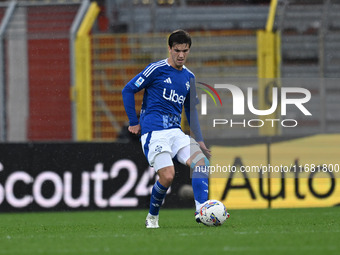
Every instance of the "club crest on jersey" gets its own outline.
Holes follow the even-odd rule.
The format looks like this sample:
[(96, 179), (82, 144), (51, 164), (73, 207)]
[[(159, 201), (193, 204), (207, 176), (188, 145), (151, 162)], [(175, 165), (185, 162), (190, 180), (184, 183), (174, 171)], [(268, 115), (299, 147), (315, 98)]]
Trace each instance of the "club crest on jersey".
[(161, 152), (162, 150), (162, 146), (158, 145), (155, 147), (155, 151), (157, 152)]
[(186, 83), (186, 89), (189, 90), (190, 88), (190, 84), (188, 80)]
[(144, 81), (144, 78), (140, 77), (135, 81), (134, 85), (137, 87), (140, 87)]
[(182, 95), (177, 94), (175, 90), (173, 89), (171, 89), (170, 93), (167, 93), (167, 89), (165, 88), (164, 87), (163, 94), (163, 98), (169, 101), (175, 102), (176, 103), (180, 103), (178, 104), (183, 105), (184, 103), (185, 97)]

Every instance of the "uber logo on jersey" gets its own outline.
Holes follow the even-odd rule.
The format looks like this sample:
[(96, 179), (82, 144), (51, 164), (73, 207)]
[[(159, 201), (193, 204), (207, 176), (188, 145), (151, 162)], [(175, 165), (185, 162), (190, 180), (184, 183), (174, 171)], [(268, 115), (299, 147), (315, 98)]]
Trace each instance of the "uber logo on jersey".
[(171, 89), (169, 94), (167, 94), (167, 90), (168, 89), (164, 88), (163, 93), (163, 98), (170, 101), (177, 103), (180, 103), (178, 104), (183, 105), (184, 103), (185, 97), (182, 95), (177, 94), (175, 90)]

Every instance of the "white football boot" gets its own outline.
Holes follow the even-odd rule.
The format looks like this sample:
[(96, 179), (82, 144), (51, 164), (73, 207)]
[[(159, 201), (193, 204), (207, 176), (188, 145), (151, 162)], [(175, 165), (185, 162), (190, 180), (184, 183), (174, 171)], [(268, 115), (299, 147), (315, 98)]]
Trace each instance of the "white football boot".
[(150, 214), (149, 212), (148, 215), (147, 215), (145, 224), (146, 228), (159, 228), (158, 219), (159, 221), (159, 215), (155, 216)]

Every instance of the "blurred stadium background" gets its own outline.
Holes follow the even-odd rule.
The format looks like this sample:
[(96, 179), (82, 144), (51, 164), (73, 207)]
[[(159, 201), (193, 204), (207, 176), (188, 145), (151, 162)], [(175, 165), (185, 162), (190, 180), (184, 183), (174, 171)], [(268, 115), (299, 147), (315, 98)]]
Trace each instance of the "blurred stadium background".
[[(81, 51), (82, 56), (76, 56), (76, 42), (81, 40), (78, 36), (80, 26), (91, 2), (85, 1), (33, 1), (1, 2), (0, 10), (1, 26), (1, 65), (1, 141), (15, 142), (28, 141), (73, 141), (80, 140), (113, 141), (117, 139), (122, 128), (127, 120), (121, 100), (121, 88), (148, 63), (166, 57), (166, 37), (169, 32), (179, 27), (186, 29), (192, 33), (194, 45), (188, 64), (199, 80), (208, 80), (212, 85), (215, 78), (229, 78), (258, 77), (257, 56), (257, 31), (265, 29), (269, 11), (269, 1), (221, 0), (202, 1), (196, 0), (118, 1), (98, 1), (99, 13), (92, 11), (93, 24), (88, 24), (88, 34), (89, 45), (88, 52)], [(285, 78), (338, 78), (340, 67), (340, 5), (333, 1), (317, 1), (293, 0), (289, 1), (278, 1), (274, 26), (274, 31), (281, 31), (281, 51), (274, 54), (280, 54), (280, 77)], [(329, 85), (323, 92), (321, 88), (313, 88), (315, 96), (323, 95), (328, 100), (322, 99), (326, 113), (324, 121), (315, 119), (309, 125), (336, 125), (332, 130), (340, 130), (340, 106), (338, 86)], [(85, 56), (89, 58), (89, 67), (80, 67), (79, 64)], [(90, 88), (90, 96), (84, 92), (85, 81)], [(80, 68), (87, 68), (87, 76), (81, 73)], [(81, 103), (82, 110), (75, 106), (82, 100), (88, 100)], [(319, 109), (319, 103), (312, 108)], [(234, 134), (229, 132), (231, 138)]]
[[(32, 0), (28, 1), (0, 1), (0, 8), (0, 181), (0, 204), (9, 210), (15, 210), (6, 193), (12, 186), (18, 189), (13, 195), (22, 207), (31, 206), (39, 196), (48, 203), (44, 208), (58, 209), (61, 203), (56, 190), (59, 182), (63, 186), (65, 181), (64, 172), (71, 170), (75, 174), (80, 170), (77, 164), (86, 157), (97, 155), (90, 164), (111, 159), (104, 168), (108, 168), (117, 161), (131, 157), (127, 143), (133, 143), (126, 131), (127, 119), (122, 102), (121, 91), (125, 84), (149, 63), (167, 57), (166, 37), (173, 29), (182, 28), (188, 30), (193, 38), (193, 46), (187, 65), (195, 74), (198, 80), (213, 84), (220, 81), (229, 82), (235, 79), (250, 79), (256, 92), (256, 103), (260, 104), (262, 90), (256, 79), (271, 79), (265, 86), (278, 86), (279, 79), (290, 81), (301, 79), (311, 91), (313, 99), (309, 107), (314, 114), (312, 118), (307, 119), (293, 111), (290, 116), (300, 121), (302, 128), (295, 132), (279, 130), (272, 133), (262, 132), (257, 129), (229, 129), (222, 141), (207, 136), (207, 142), (223, 160), (230, 153), (223, 144), (230, 146), (242, 145), (245, 151), (253, 151), (253, 144), (259, 144), (261, 153), (256, 156), (265, 163), (270, 161), (267, 149), (276, 141), (313, 135), (312, 143), (306, 142), (303, 148), (298, 141), (270, 157), (272, 161), (288, 152), (296, 153), (284, 162), (289, 164), (302, 157), (305, 163), (313, 163), (308, 156), (319, 161), (315, 163), (339, 164), (340, 100), (340, 2), (333, 0), (109, 0), (96, 1), (58, 0)], [(319, 191), (316, 184), (307, 182), (296, 194), (296, 182), (285, 188), (295, 187), (296, 205), (286, 201), (285, 206), (298, 207), (303, 199), (301, 194), (313, 196), (313, 201), (302, 206), (328, 206), (338, 204), (340, 183), (332, 177), (322, 181)], [(124, 195), (135, 196), (135, 185), (142, 180), (143, 173), (150, 173), (150, 186), (154, 177), (146, 165), (138, 166), (144, 157), (137, 151), (137, 177)], [(250, 195), (254, 184), (229, 185), (235, 190), (243, 187), (248, 200), (235, 201), (235, 208), (247, 208), (254, 197)], [(276, 184), (270, 190), (270, 182), (268, 187), (253, 191), (262, 195), (263, 201), (254, 207), (266, 208), (270, 200), (279, 197), (262, 194), (275, 191)], [(218, 180), (211, 193), (214, 198), (222, 199), (221, 192), (226, 196), (226, 180)], [(55, 170), (57, 174), (41, 177), (37, 168)], [(100, 159), (101, 148), (112, 149), (113, 158), (106, 151), (106, 159)], [(27, 175), (14, 178), (11, 172), (27, 169)], [(49, 192), (33, 194), (36, 186), (43, 187)], [(96, 201), (94, 207), (108, 207), (115, 203), (101, 204)], [(66, 153), (76, 154), (63, 165)], [(119, 188), (128, 177), (119, 175)], [(331, 154), (329, 161), (324, 162), (322, 153)], [(32, 195), (33, 202), (24, 200), (24, 194)], [(77, 208), (85, 208), (89, 204), (80, 202)], [(306, 159), (298, 154), (308, 149)], [(15, 160), (19, 157), (27, 159), (21, 164)], [(134, 206), (134, 202), (126, 204), (122, 203), (121, 207)], [(137, 98), (137, 105), (141, 103), (142, 93)], [(46, 162), (32, 159), (47, 157)], [(147, 196), (148, 192), (139, 192), (139, 196)], [(82, 151), (83, 157), (72, 150)], [(80, 150), (76, 145), (87, 145)], [(289, 194), (280, 194), (282, 200)], [(260, 37), (261, 32), (270, 37)], [(233, 208), (233, 201), (226, 200)], [(185, 177), (182, 185), (189, 180)], [(139, 147), (131, 146), (136, 151)], [(18, 146), (19, 154), (14, 146)]]

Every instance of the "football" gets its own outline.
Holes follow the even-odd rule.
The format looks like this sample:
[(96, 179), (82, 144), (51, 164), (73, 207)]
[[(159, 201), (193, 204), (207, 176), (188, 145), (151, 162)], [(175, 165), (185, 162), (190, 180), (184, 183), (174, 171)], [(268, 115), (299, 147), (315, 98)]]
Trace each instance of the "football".
[(221, 202), (217, 200), (207, 200), (202, 206), (199, 212), (199, 218), (202, 223), (207, 226), (219, 226), (223, 224), (229, 217), (230, 216), (224, 204)]

